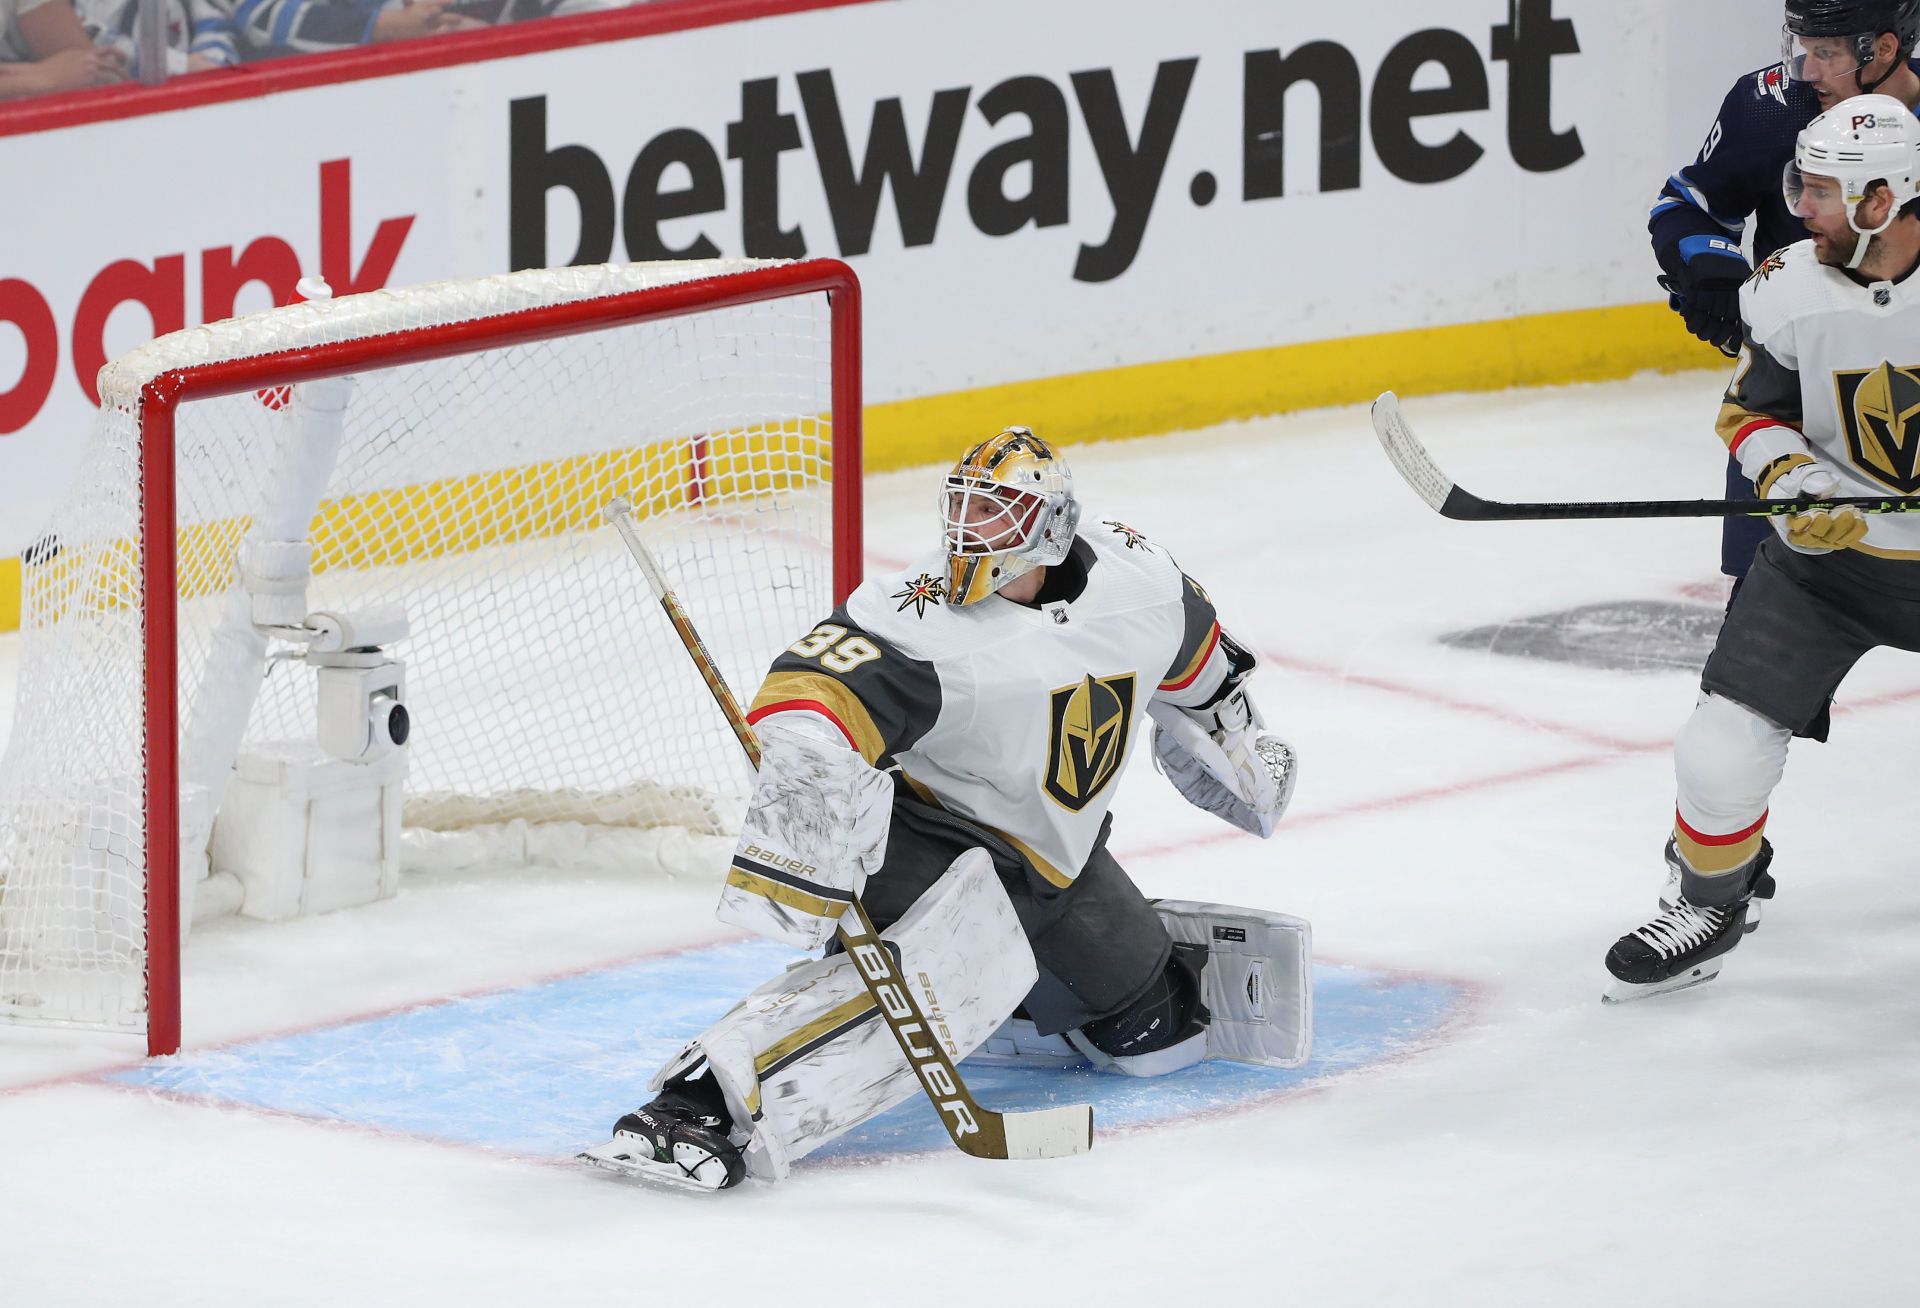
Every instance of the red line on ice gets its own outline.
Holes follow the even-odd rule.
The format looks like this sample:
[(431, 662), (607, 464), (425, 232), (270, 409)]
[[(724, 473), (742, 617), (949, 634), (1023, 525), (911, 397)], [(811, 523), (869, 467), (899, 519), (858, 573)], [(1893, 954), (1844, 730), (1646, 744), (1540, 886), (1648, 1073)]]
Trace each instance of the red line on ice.
[(1334, 680), (1416, 700), (1433, 706), (1564, 737), (1616, 752), (1635, 753), (1669, 744), (1670, 740), (1654, 742), (1629, 740), (1568, 723), (1552, 721), (1501, 707), (1464, 699), (1413, 684), (1347, 670), (1263, 649), (1259, 655), (1267, 665)]

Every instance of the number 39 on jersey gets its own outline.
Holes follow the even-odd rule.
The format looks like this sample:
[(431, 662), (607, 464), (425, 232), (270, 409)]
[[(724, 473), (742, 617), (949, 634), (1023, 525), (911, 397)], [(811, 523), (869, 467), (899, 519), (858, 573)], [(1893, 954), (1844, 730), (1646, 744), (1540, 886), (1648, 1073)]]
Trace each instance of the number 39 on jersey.
[(882, 652), (872, 641), (861, 635), (849, 635), (847, 628), (833, 624), (821, 624), (805, 637), (788, 647), (788, 652), (800, 658), (816, 660), (829, 671), (846, 674), (862, 664), (878, 660)]

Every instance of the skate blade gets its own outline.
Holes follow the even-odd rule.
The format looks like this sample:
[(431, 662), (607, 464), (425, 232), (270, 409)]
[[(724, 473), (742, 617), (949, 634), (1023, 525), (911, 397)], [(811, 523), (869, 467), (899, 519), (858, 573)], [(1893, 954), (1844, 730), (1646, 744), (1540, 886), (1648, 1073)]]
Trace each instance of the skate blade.
[(1601, 996), (1603, 1004), (1621, 1004), (1692, 988), (1710, 981), (1719, 974), (1724, 959), (1724, 955), (1710, 960), (1687, 972), (1660, 982), (1636, 984), (1614, 979)]
[[(575, 1161), (654, 1187), (689, 1193), (710, 1194), (717, 1193), (721, 1187), (701, 1180), (676, 1165), (662, 1163), (636, 1155), (631, 1146), (619, 1140), (613, 1140), (575, 1154)], [(724, 1177), (724, 1169), (716, 1161), (715, 1165)]]

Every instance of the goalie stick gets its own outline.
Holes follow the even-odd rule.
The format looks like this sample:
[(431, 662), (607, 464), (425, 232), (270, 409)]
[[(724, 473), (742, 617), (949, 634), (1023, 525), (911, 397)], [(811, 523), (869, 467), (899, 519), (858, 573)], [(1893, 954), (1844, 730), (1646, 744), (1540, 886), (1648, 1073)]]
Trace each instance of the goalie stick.
[[(1085, 1104), (1005, 1113), (984, 1108), (974, 1099), (940, 1041), (929, 1036), (929, 1024), (902, 975), (893, 952), (885, 948), (862, 903), (856, 896), (838, 926), (840, 940), (955, 1145), (970, 1156), (993, 1159), (1033, 1159), (1063, 1157), (1086, 1152), (1092, 1145), (1092, 1108)], [(636, 529), (629, 503), (616, 497), (604, 512), (640, 566), (650, 587), (748, 757), (757, 769), (761, 754), (759, 740), (698, 633)]]
[(1388, 457), (1410, 486), (1436, 511), (1452, 520), (1499, 521), (1574, 519), (1764, 516), (1792, 515), (1820, 509), (1852, 507), (1868, 513), (1920, 512), (1920, 498), (1898, 496), (1779, 500), (1656, 500), (1580, 502), (1502, 502), (1485, 500), (1459, 487), (1442, 471), (1412, 431), (1393, 392), (1386, 391), (1372, 405), (1372, 425)]

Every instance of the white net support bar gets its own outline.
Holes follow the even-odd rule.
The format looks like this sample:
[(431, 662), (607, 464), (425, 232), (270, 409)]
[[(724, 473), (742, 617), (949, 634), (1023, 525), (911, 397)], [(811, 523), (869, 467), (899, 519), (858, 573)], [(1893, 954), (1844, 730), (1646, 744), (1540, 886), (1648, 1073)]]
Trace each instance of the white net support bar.
[[(624, 495), (734, 686), (749, 695), (774, 654), (858, 579), (857, 289), (842, 265), (717, 261), (543, 270), (300, 304), (166, 336), (102, 369), (100, 417), (72, 495), (25, 555), (19, 705), (0, 771), (0, 1019), (156, 1031), (177, 1025), (177, 941), (150, 930), (149, 874), (185, 836), (186, 886), (240, 751), (314, 736), (316, 684), (301, 643), (259, 625), (280, 574), (296, 577), (278, 602), (290, 612), (403, 611), (411, 633), (392, 648), (406, 666), (408, 823), (442, 830), (517, 819), (726, 831), (746, 790), (738, 749), (601, 509)], [(159, 703), (147, 645), (173, 620), (175, 700)], [(143, 523), (176, 552), (170, 580), (144, 585)], [(172, 525), (156, 478), (171, 425)], [(153, 794), (178, 797), (180, 821), (151, 808)]]

